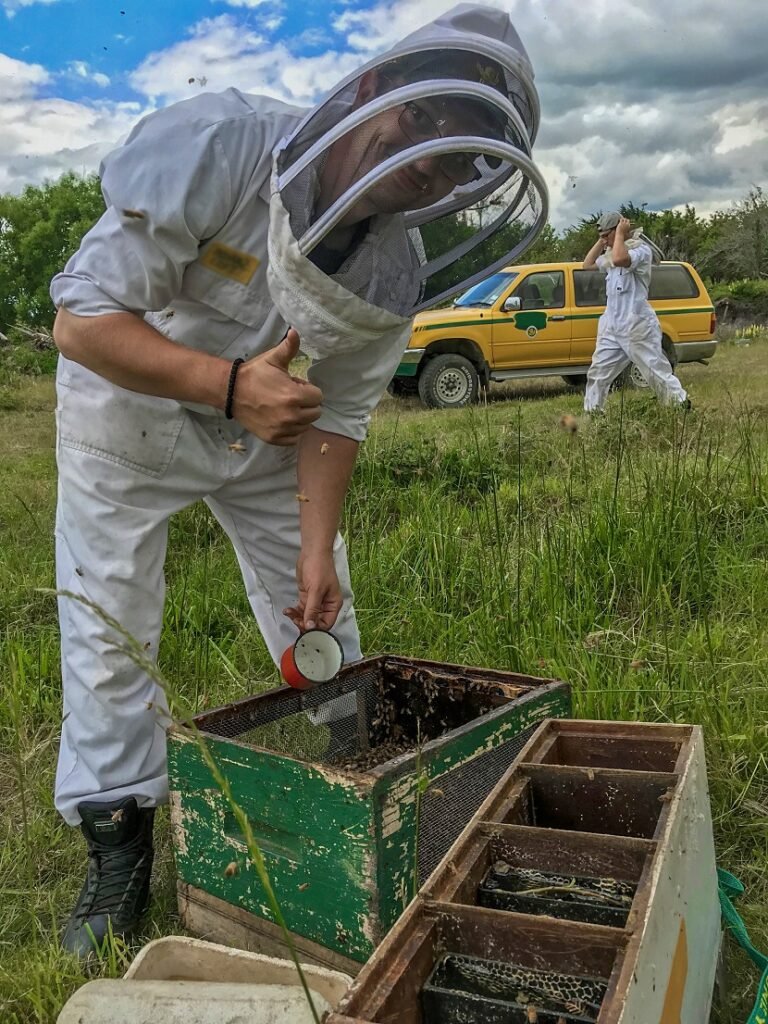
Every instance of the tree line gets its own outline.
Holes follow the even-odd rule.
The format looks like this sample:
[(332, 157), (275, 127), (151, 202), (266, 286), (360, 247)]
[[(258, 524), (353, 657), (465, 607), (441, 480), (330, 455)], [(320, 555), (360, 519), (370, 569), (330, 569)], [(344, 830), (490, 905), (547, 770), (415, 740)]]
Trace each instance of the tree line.
[[(50, 327), (55, 313), (48, 292), (49, 282), (80, 244), (81, 238), (102, 214), (104, 205), (97, 176), (68, 173), (41, 186), (27, 186), (20, 195), (0, 194), (0, 332), (16, 326)], [(621, 211), (661, 248), (667, 258), (691, 262), (715, 288), (745, 291), (745, 282), (754, 282), (751, 290), (768, 299), (768, 196), (760, 186), (754, 186), (742, 200), (708, 217), (699, 216), (692, 205), (682, 210), (649, 211), (646, 204), (626, 203)], [(524, 254), (525, 263), (581, 260), (595, 240), (595, 226), (601, 212), (595, 212), (559, 233), (548, 224), (532, 248)], [(427, 254), (447, 251), (477, 230), (477, 221), (461, 214), (428, 225), (421, 230)], [(465, 258), (460, 268), (465, 276), (492, 263), (514, 248), (522, 236), (523, 228), (514, 222)], [(431, 282), (429, 295), (437, 295), (454, 278), (456, 267), (449, 267)], [(492, 203), (483, 215), (496, 216)]]

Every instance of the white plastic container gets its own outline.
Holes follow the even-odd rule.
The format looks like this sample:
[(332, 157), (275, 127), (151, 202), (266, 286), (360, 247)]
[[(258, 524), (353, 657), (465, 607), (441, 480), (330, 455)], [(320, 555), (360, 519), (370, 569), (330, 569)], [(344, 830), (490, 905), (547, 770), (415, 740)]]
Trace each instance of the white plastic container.
[[(314, 1019), (292, 962), (243, 951), (187, 937), (173, 936), (153, 941), (143, 948), (132, 963), (123, 980), (102, 979), (88, 983), (78, 990), (64, 1007), (57, 1024), (214, 1024), (227, 1024), (234, 1020), (246, 1020), (251, 1024), (313, 1024)], [(321, 967), (305, 965), (303, 969), (319, 1017), (336, 1005), (351, 983), (349, 976)]]

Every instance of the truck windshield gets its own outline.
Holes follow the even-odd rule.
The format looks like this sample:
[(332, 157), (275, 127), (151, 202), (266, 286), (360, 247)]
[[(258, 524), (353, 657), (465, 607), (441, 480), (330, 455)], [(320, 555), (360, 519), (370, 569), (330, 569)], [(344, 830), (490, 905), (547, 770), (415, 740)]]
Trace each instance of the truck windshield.
[(518, 275), (518, 272), (500, 272), (474, 286), (455, 300), (454, 307), (491, 307)]

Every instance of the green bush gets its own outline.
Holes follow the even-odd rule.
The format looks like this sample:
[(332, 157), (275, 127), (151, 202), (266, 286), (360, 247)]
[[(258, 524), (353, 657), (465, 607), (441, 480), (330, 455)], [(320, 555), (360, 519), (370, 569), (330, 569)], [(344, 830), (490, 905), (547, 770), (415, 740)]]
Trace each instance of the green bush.
[(17, 322), (50, 329), (56, 312), (48, 292), (51, 278), (62, 269), (69, 258), (77, 249), (83, 236), (104, 212), (104, 204), (98, 179), (94, 175), (81, 177), (71, 172), (41, 186), (27, 186), (20, 195), (0, 194), (0, 330), (7, 334)]
[(0, 342), (0, 383), (7, 386), (10, 381), (19, 375), (36, 376), (55, 373), (58, 357), (58, 350), (49, 331), (43, 328), (35, 330), (18, 325), (10, 329), (6, 341)]
[(715, 297), (728, 296), (749, 301), (763, 301), (768, 299), (768, 280), (752, 279), (746, 278), (726, 283), (719, 283), (711, 286), (711, 294)]
[(730, 282), (708, 283), (708, 290), (720, 317), (725, 320), (768, 321), (768, 280), (745, 278)]

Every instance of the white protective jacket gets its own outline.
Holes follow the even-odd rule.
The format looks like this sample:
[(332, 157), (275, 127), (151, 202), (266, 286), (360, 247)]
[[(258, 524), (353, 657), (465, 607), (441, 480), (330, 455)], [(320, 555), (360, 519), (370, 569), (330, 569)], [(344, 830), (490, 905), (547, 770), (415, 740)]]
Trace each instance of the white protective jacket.
[[(285, 332), (287, 325), (276, 310), (266, 281), (272, 150), (298, 122), (302, 112), (270, 98), (248, 97), (233, 89), (219, 95), (205, 95), (158, 112), (141, 122), (123, 146), (105, 159), (100, 176), (108, 210), (84, 239), (81, 247), (51, 284), (52, 300), (80, 317), (128, 311), (142, 314), (156, 329), (181, 344), (229, 359), (253, 357), (275, 346)], [(147, 453), (146, 437), (131, 428), (131, 409), (135, 406), (145, 430), (148, 408), (155, 404), (169, 437), (180, 424), (185, 411), (178, 404), (131, 395), (73, 362), (61, 358), (58, 384), (81, 397), (64, 403), (73, 406), (88, 401), (88, 415), (75, 408), (62, 422), (62, 442), (76, 447), (95, 448), (158, 472), (163, 468), (165, 451)], [(312, 367), (311, 379), (324, 393), (323, 409), (316, 427), (361, 440), (365, 435), (369, 416), (393, 374), (407, 341), (408, 323), (401, 319), (398, 329), (353, 352), (327, 356)], [(118, 449), (103, 434), (107, 419), (112, 421)], [(214, 414), (213, 408), (189, 405), (199, 414)]]
[(649, 245), (630, 239), (627, 244), (630, 264), (628, 268), (614, 266), (610, 252), (599, 256), (596, 261), (597, 268), (606, 273), (606, 310), (601, 320), (601, 330), (627, 330), (634, 321), (652, 318), (656, 321), (656, 315), (648, 300), (651, 277), (653, 254)]

